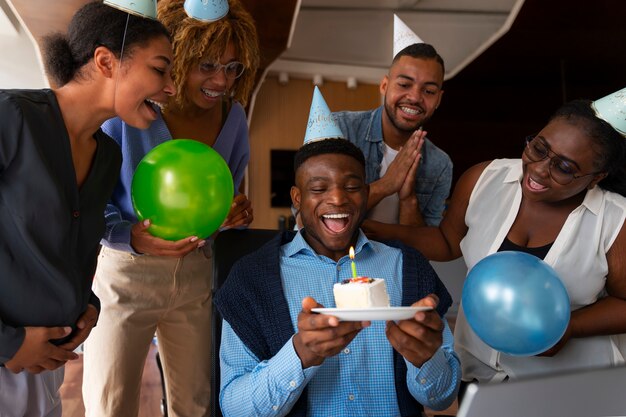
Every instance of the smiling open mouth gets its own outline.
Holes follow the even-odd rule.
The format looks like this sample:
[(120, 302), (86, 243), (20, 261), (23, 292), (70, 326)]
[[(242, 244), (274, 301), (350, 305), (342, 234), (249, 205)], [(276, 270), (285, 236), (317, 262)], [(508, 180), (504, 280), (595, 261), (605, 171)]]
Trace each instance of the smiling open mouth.
[(161, 111), (163, 111), (164, 107), (164, 104), (151, 99), (147, 99), (143, 101), (156, 112)]
[(202, 88), (201, 90), (205, 96), (212, 98), (220, 97), (225, 95), (225, 92), (223, 92)]
[(415, 116), (423, 113), (423, 110), (419, 108), (416, 109), (402, 106), (401, 105), (400, 109), (402, 112), (407, 114), (408, 115)]
[(334, 233), (340, 233), (344, 231), (347, 227), (349, 222), (349, 214), (345, 213), (339, 213), (335, 214), (326, 214), (321, 216), (321, 220), (327, 229)]
[(547, 187), (535, 181), (529, 176), (528, 175), (528, 179), (527, 183), (529, 188), (534, 191), (542, 191), (547, 189)]

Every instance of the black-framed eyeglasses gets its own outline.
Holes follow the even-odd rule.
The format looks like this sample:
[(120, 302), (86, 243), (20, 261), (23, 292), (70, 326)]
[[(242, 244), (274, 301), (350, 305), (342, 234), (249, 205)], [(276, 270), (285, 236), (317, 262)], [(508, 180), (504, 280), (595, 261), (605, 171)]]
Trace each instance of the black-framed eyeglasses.
[(548, 145), (535, 135), (525, 137), (525, 147), (524, 154), (531, 162), (539, 162), (549, 158), (549, 172), (552, 179), (559, 184), (563, 185), (567, 185), (574, 180), (588, 176), (599, 174), (599, 172), (595, 172), (586, 174), (576, 174), (577, 170), (575, 163), (566, 159), (551, 151)]
[(243, 63), (237, 61), (233, 61), (226, 64), (222, 64), (218, 62), (204, 62), (200, 63), (200, 71), (207, 76), (212, 76), (216, 74), (221, 70), (224, 69), (224, 72), (227, 78), (232, 79), (238, 78), (244, 73), (245, 67)]

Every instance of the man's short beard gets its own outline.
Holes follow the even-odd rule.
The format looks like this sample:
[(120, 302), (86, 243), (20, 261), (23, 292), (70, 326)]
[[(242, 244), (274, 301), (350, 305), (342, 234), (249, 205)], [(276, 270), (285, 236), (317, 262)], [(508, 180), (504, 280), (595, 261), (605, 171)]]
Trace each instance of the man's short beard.
[(389, 120), (394, 127), (399, 131), (409, 135), (411, 134), (426, 122), (428, 119), (424, 120), (421, 124), (417, 121), (415, 127), (407, 128), (398, 125), (395, 119), (393, 111), (391, 111), (386, 101), (383, 106)]

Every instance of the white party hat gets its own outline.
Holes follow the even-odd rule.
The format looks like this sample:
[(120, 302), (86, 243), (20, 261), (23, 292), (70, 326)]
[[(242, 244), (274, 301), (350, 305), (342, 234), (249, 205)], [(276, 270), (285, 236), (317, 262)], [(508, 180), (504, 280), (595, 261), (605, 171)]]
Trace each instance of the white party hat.
[(306, 132), (304, 140), (304, 144), (324, 139), (337, 138), (346, 139), (337, 125), (334, 118), (333, 118), (329, 108), (317, 86), (315, 86), (307, 126)]
[(393, 55), (392, 59), (401, 51), (408, 46), (417, 43), (425, 43), (395, 14), (394, 13), (394, 32), (393, 51)]
[(617, 130), (617, 131), (626, 137), (626, 87), (620, 90), (606, 96), (593, 102), (592, 106), (598, 117), (604, 120)]

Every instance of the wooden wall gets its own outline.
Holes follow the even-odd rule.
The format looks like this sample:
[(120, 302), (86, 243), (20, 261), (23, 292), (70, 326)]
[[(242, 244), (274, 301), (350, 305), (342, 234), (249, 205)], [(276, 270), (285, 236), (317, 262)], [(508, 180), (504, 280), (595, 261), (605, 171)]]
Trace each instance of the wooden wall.
[[(292, 79), (285, 85), (280, 85), (276, 77), (267, 77), (259, 91), (250, 123), (250, 136), (251, 158), (248, 169), (248, 193), (254, 209), (255, 219), (251, 226), (258, 228), (277, 228), (280, 215), (288, 217), (290, 213), (289, 208), (272, 208), (270, 202), (271, 198), (270, 175), (270, 153), (271, 149), (284, 150), (296, 150), (302, 145), (314, 87), (311, 80)], [(382, 102), (377, 85), (359, 85), (355, 90), (348, 89), (344, 82), (326, 82), (319, 88), (331, 110), (364, 110), (377, 107)]]
[[(538, 132), (552, 113), (564, 102), (577, 98), (596, 99), (626, 86), (626, 25), (624, 21), (626, 3), (622, 0), (596, 0), (591, 3), (580, 0), (526, 0), (510, 31), (454, 78), (445, 82), (442, 104), (426, 127), (430, 139), (450, 155), (454, 163), (454, 182), (469, 167), (479, 162), (495, 158), (520, 157), (523, 147), (523, 137)], [(263, 85), (252, 116), (251, 134), (252, 158), (250, 165), (250, 192), (255, 209), (255, 227), (276, 227), (279, 214), (289, 215), (288, 210), (269, 208), (269, 148), (295, 149), (301, 144), (312, 93), (311, 81), (293, 80), (286, 86), (279, 85), (273, 78)], [(321, 90), (332, 111), (374, 108), (380, 101), (377, 86), (359, 86), (358, 90), (347, 90), (344, 83), (325, 83)]]
[[(562, 102), (580, 97), (595, 99), (626, 86), (626, 55), (623, 51), (626, 44), (626, 3), (622, 0), (596, 0), (592, 3), (579, 0), (526, 0), (510, 31), (455, 77), (444, 84), (445, 93), (442, 104), (426, 127), (430, 138), (450, 155), (454, 163), (454, 180), (473, 164), (497, 157), (520, 157), (524, 136), (537, 132)], [(293, 79), (286, 85), (280, 85), (275, 78), (268, 78), (261, 86), (252, 115), (250, 136), (252, 152), (248, 178), (248, 193), (255, 207), (255, 227), (276, 228), (279, 215), (289, 215), (289, 209), (270, 208), (270, 149), (297, 149), (302, 142), (313, 89), (311, 81)], [(284, 46), (297, 0), (243, 0), (257, 21), (265, 65), (278, 55)], [(88, 0), (10, 0), (37, 40), (51, 30), (64, 30), (73, 11)], [(331, 110), (355, 110), (377, 107), (381, 99), (376, 85), (361, 85), (355, 90), (347, 90), (345, 83), (327, 82), (320, 88)]]

